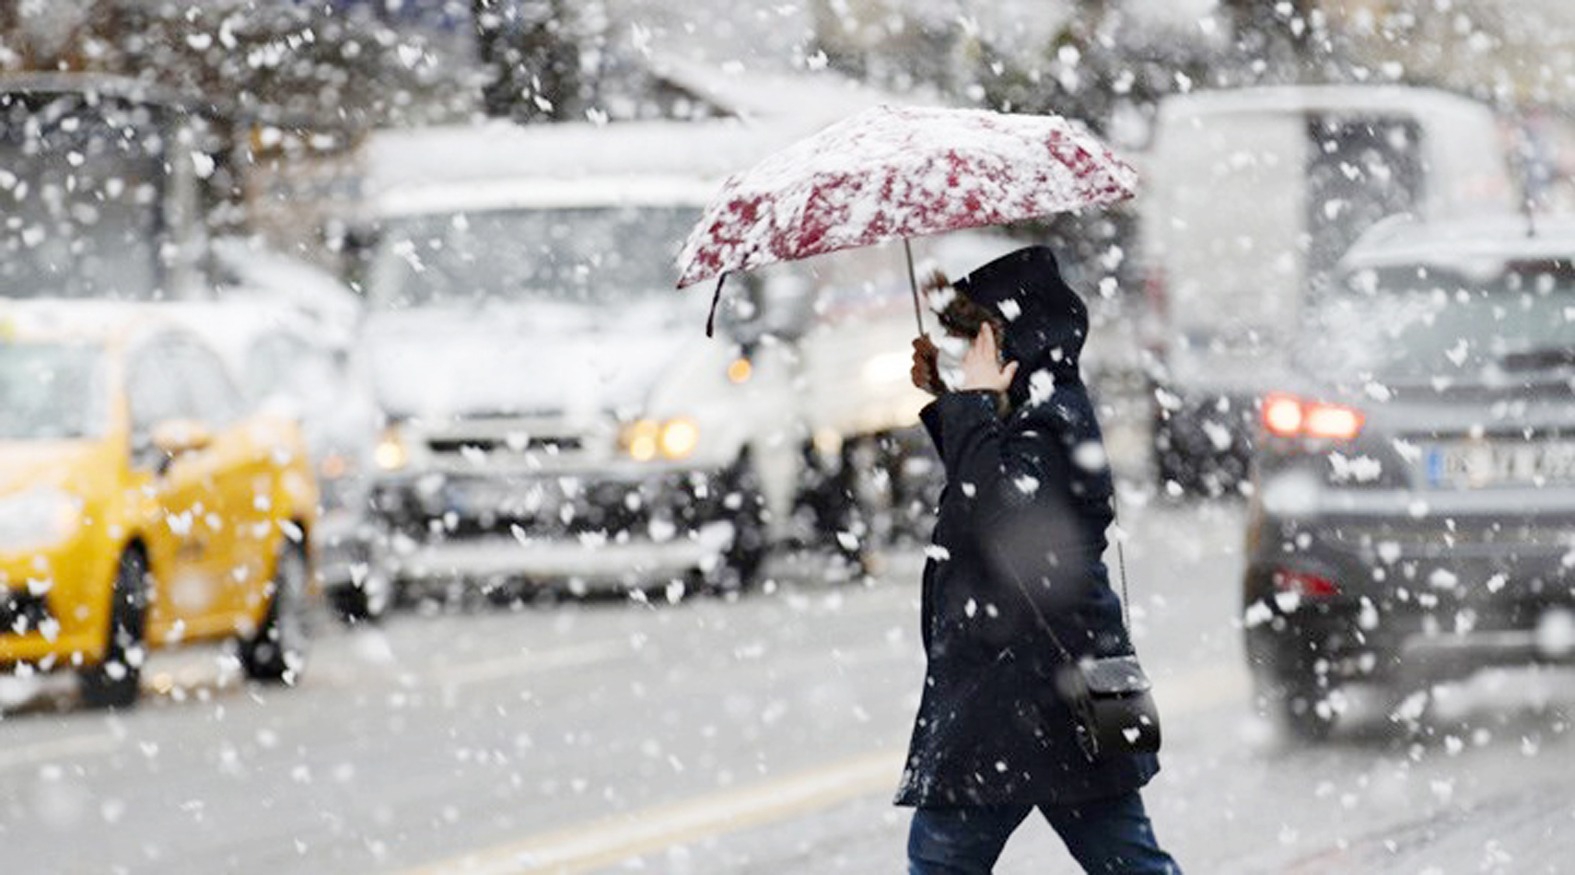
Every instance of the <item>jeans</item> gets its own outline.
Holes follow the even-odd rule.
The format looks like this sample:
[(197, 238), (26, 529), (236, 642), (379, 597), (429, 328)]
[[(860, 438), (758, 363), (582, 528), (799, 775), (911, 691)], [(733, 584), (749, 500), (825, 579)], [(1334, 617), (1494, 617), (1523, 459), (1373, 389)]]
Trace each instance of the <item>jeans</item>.
[[(1181, 869), (1158, 845), (1138, 792), (1069, 806), (1040, 805), (1039, 810), (1087, 873), (1157, 873), (1161, 875), (1180, 875)], [(911, 824), (908, 846), (909, 875), (989, 875), (1010, 836), (1034, 808), (1028, 804), (990, 806), (916, 809)]]

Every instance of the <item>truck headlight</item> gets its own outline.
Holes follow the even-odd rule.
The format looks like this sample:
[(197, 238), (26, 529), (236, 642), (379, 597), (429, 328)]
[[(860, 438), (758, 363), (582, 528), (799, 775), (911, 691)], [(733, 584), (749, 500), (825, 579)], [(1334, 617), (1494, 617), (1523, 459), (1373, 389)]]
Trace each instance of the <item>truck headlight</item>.
[(677, 418), (659, 422), (647, 419), (635, 421), (627, 425), (622, 432), (621, 443), (628, 454), (637, 461), (649, 461), (660, 457), (670, 460), (679, 460), (687, 457), (695, 451), (699, 442), (699, 428), (693, 421), (686, 418)]
[(404, 468), (409, 460), (409, 452), (403, 436), (397, 427), (391, 427), (384, 430), (374, 451), (374, 460), (380, 470), (393, 471)]
[(0, 498), (0, 549), (16, 551), (59, 544), (74, 534), (78, 526), (82, 507), (80, 499), (64, 491), (54, 488), (37, 488)]
[(667, 421), (661, 429), (660, 446), (662, 454), (669, 459), (682, 459), (692, 454), (698, 446), (699, 438), (699, 429), (693, 421), (681, 418)]

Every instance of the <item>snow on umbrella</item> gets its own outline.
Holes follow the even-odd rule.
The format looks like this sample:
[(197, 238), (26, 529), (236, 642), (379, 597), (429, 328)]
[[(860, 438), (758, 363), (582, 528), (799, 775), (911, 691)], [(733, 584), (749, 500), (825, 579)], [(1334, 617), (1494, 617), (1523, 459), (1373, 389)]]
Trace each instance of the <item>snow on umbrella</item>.
[(1116, 203), (1133, 195), (1138, 174), (1089, 131), (1057, 115), (1008, 114), (982, 110), (882, 106), (859, 113), (769, 156), (754, 167), (729, 177), (687, 239), (678, 259), (680, 288), (719, 275), (716, 296), (727, 273), (895, 239), (1022, 220)]

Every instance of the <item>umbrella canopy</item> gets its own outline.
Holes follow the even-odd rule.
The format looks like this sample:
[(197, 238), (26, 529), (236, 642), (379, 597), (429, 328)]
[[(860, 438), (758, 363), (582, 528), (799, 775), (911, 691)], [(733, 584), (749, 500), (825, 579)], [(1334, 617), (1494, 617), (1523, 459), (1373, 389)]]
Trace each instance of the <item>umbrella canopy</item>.
[(1118, 202), (1134, 194), (1138, 174), (1087, 130), (1060, 117), (973, 110), (884, 106), (859, 113), (764, 159), (752, 168), (730, 177), (691, 233), (679, 256), (679, 288), (719, 275), (888, 240), (1021, 220)]

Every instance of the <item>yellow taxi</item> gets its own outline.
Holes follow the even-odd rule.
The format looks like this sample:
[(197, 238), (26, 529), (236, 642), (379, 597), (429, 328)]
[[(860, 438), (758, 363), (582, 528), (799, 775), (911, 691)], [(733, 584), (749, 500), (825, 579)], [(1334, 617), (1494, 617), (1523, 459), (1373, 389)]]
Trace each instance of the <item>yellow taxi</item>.
[(216, 353), (160, 315), (160, 305), (34, 301), (0, 304), (0, 666), (15, 671), (75, 670), (86, 704), (129, 708), (138, 696), (140, 669), (148, 649), (223, 638), (237, 638), (241, 665), (252, 678), (292, 682), (303, 666), (307, 626), (304, 613), (313, 588), (307, 534), (315, 522), (316, 484), (297, 424), (246, 410)]

